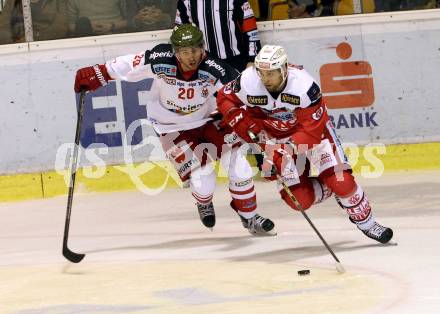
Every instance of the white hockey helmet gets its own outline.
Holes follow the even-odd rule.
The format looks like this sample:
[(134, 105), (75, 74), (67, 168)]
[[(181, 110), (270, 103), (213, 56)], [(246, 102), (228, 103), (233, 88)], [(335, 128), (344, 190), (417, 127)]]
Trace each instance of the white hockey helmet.
[(284, 48), (280, 46), (274, 45), (264, 45), (260, 51), (255, 58), (254, 63), (256, 69), (261, 71), (268, 70), (275, 70), (279, 69), (281, 73), (283, 80), (283, 84), (287, 76), (287, 69), (288, 57), (286, 52)]
[(272, 45), (264, 45), (256, 57), (254, 63), (256, 68), (262, 70), (266, 70), (283, 69), (287, 63), (288, 59), (284, 48), (280, 46)]

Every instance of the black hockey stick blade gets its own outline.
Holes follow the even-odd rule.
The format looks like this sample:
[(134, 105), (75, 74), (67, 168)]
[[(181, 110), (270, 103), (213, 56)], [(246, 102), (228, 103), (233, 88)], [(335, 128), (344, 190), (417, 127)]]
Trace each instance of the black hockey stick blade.
[(63, 248), (63, 256), (68, 260), (73, 263), (78, 263), (82, 261), (85, 256), (85, 254), (79, 254), (72, 251), (66, 246), (64, 247)]

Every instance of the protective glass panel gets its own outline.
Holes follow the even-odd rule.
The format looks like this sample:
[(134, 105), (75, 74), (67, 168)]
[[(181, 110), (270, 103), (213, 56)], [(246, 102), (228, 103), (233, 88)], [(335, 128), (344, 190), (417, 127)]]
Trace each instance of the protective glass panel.
[(25, 42), (24, 27), (22, 9), (22, 5), (21, 0), (2, 0), (0, 4), (1, 5), (0, 18), (0, 44), (7, 44)]

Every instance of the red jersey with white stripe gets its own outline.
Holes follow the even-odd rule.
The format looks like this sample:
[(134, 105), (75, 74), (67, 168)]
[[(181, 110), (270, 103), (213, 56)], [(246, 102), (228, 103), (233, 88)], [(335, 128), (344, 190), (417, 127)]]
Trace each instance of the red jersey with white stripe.
[(281, 140), (292, 140), (296, 145), (306, 144), (310, 146), (314, 144), (319, 144), (324, 137), (327, 122), (329, 121), (325, 104), (322, 99), (320, 88), (314, 79), (301, 67), (289, 65), (285, 88), (275, 97), (265, 88), (255, 68), (251, 67), (245, 70), (242, 75), (222, 88), (217, 98), (217, 103), (220, 111), (224, 114), (234, 107), (243, 107), (254, 121), (259, 124), (269, 138), (273, 138)]

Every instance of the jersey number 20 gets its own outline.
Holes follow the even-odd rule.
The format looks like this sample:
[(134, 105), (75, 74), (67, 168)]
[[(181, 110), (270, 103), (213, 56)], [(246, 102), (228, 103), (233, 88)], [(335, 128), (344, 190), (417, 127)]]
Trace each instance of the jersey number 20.
[(181, 99), (192, 99), (194, 96), (194, 88), (189, 88), (187, 89), (183, 88), (179, 88), (178, 98)]

